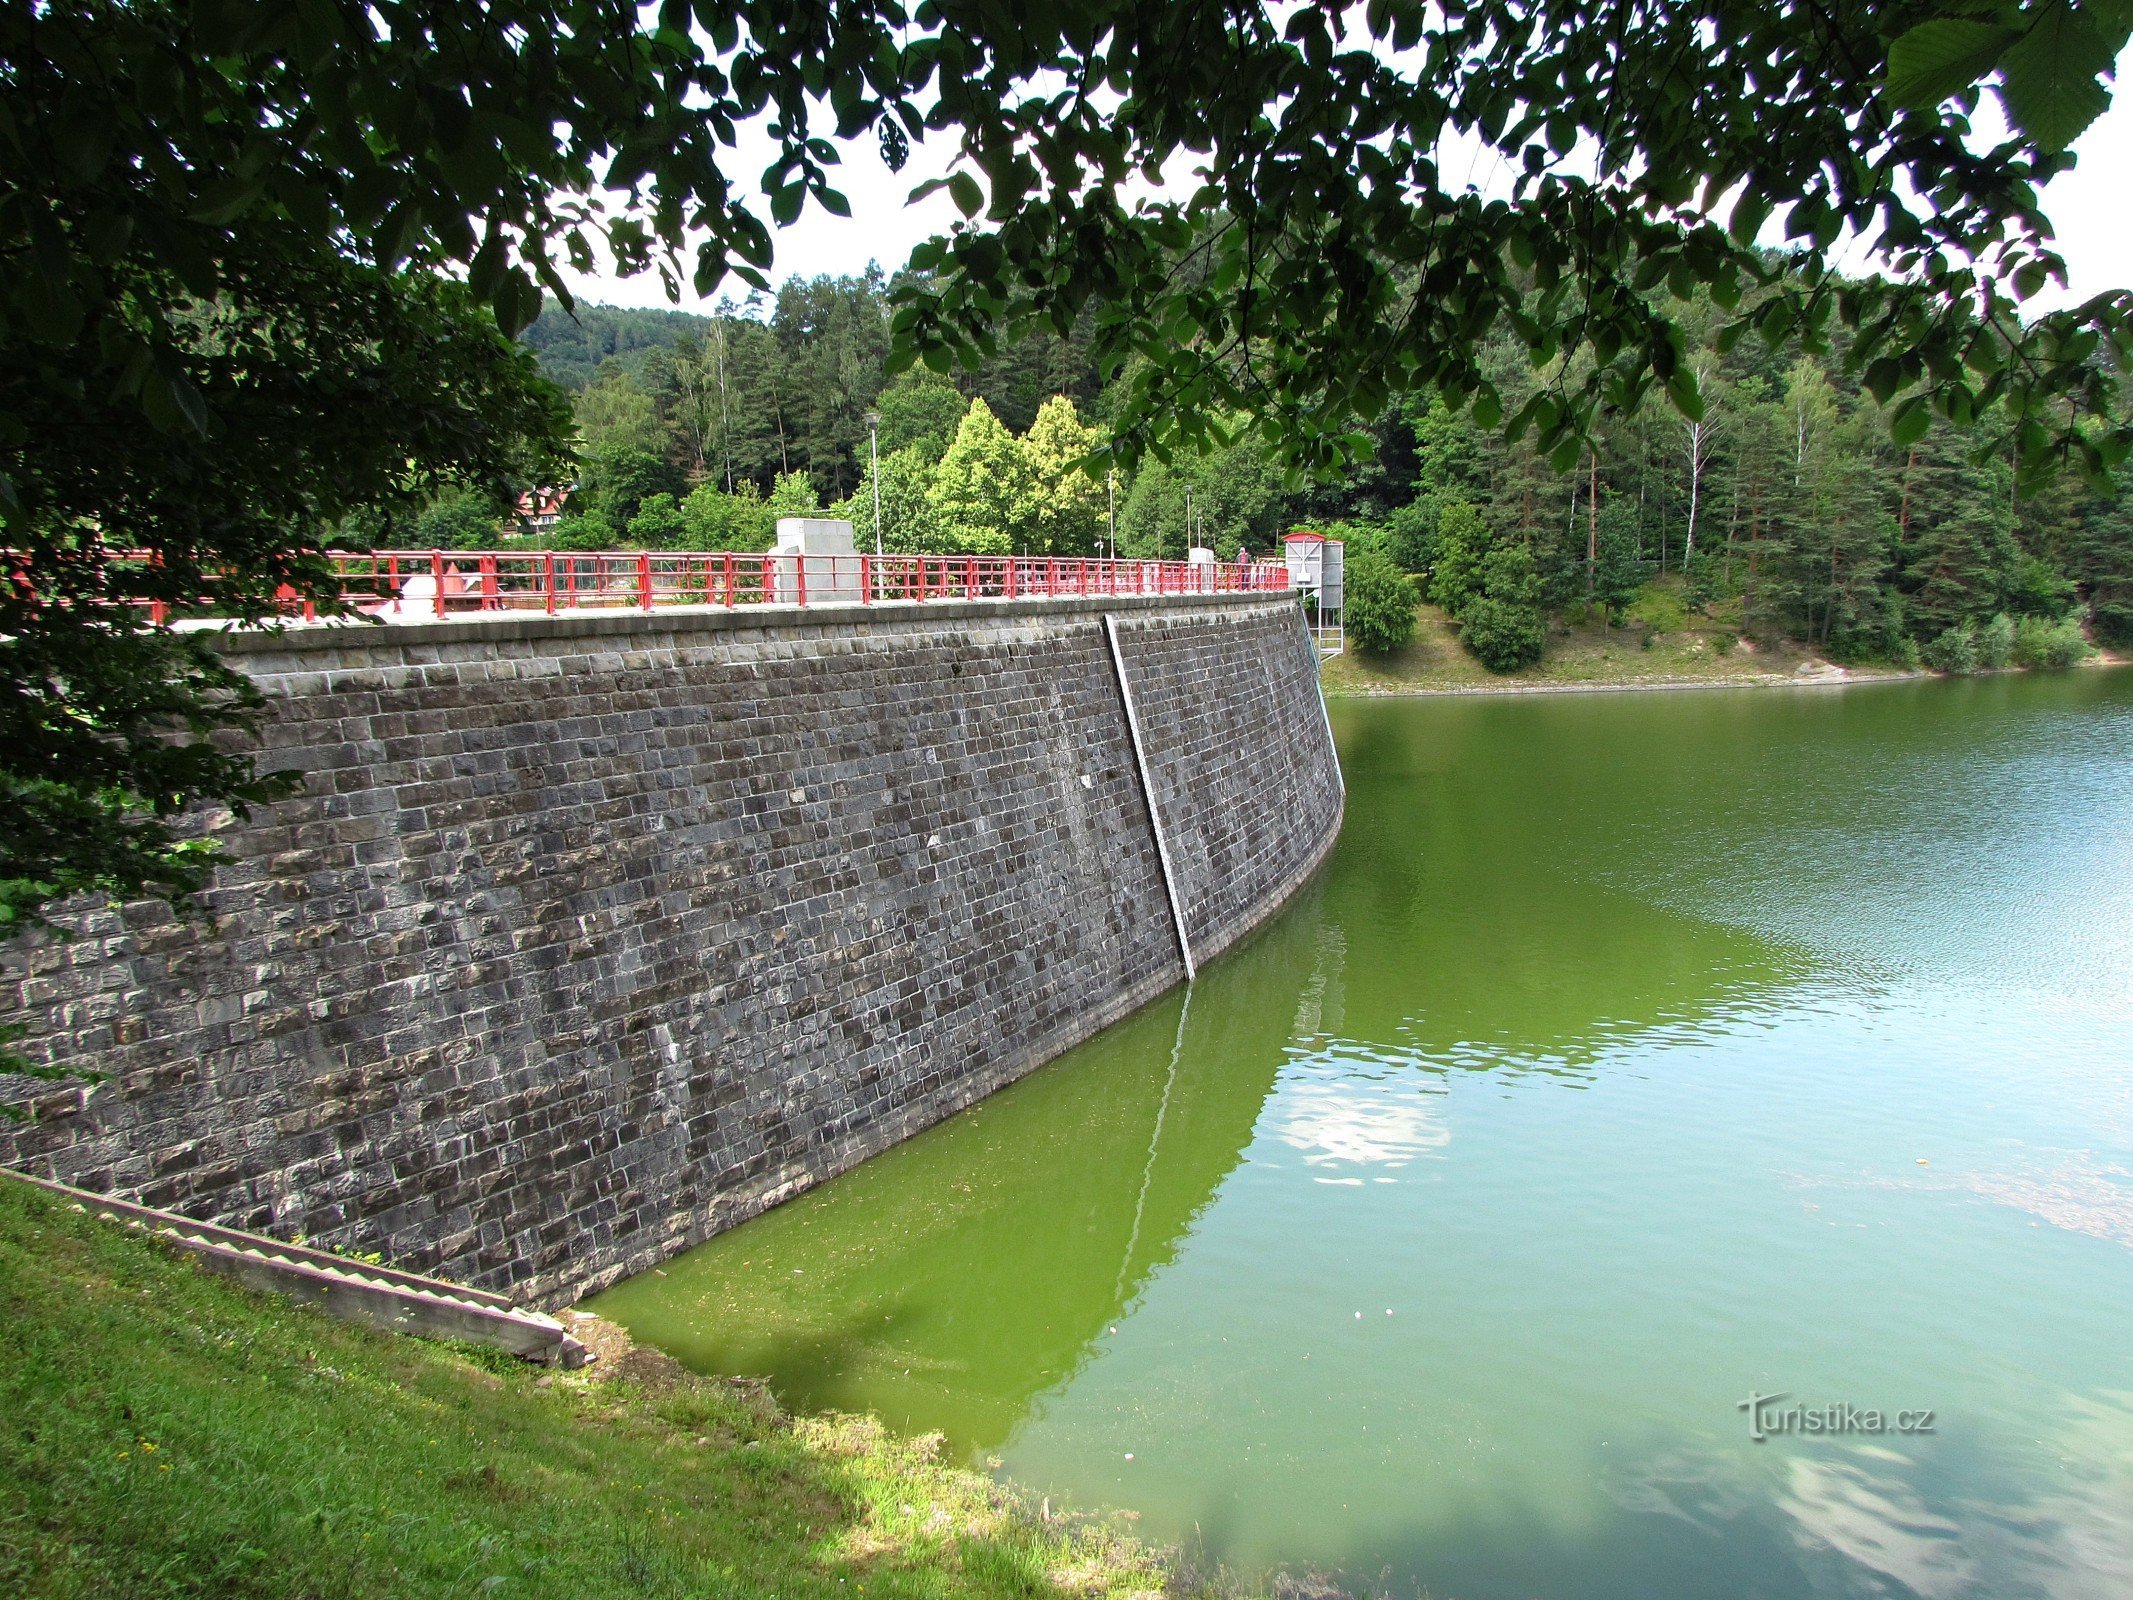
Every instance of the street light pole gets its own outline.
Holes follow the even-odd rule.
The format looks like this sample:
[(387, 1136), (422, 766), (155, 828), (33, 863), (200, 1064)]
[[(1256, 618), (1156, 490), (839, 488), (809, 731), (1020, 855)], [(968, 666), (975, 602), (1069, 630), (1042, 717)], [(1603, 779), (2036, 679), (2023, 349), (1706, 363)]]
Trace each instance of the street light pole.
[(869, 410), (864, 416), (870, 432), (870, 458), (875, 540), (875, 554), (878, 560), (883, 556), (883, 548), (879, 476), (878, 425), (880, 418), (878, 411)]

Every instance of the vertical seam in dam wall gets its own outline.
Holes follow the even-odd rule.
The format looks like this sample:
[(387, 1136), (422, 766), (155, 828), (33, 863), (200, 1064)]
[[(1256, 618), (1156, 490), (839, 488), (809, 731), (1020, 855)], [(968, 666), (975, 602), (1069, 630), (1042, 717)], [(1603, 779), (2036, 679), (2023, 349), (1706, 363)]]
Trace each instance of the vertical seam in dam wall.
[[(0, 978), (33, 1058), (102, 1079), (76, 1087), (0, 1078), (33, 1119), (0, 1125), (0, 1162), (224, 1224), (383, 1253), (397, 1264), (553, 1304), (637, 1271), (944, 1118), (1129, 1013), (1178, 981), (1180, 931), (1201, 966), (1274, 912), (1331, 848), (1342, 799), (1293, 600), (1173, 597), (1137, 602), (936, 603), (837, 613), (595, 615), (229, 636), (222, 648), (267, 694), (261, 764), (301, 770), (305, 792), (246, 820), (200, 819), (231, 858), (204, 896), (212, 934), (150, 903), (72, 911), (73, 941), (20, 944), (0, 957)], [(1145, 772), (1119, 711), (1128, 671)], [(1167, 886), (1154, 832), (1158, 815), (1176, 874)]]
[(1116, 625), (1122, 658), (1136, 685), (1143, 735), (1150, 753), (1151, 803), (1169, 823), (1188, 939), (1203, 967), (1251, 928), (1314, 867), (1338, 828), (1344, 792), (1318, 686), (1317, 659), (1297, 606), (1285, 605), (1272, 636), (1249, 620), (1210, 611), (1120, 617)]
[(1127, 670), (1119, 649), (1115, 619), (1106, 613), (1102, 623), (1153, 834), (1167, 902), (1172, 916), (1186, 980), (1190, 984), (1197, 974), (1174, 871), (1160, 813), (1148, 775), (1148, 762)]

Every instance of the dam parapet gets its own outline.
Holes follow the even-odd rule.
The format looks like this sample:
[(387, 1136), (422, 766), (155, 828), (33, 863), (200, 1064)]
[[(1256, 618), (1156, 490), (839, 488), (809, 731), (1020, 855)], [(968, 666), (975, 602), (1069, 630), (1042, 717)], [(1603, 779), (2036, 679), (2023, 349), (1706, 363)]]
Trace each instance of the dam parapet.
[(202, 899), (213, 925), (181, 923), (157, 902), (75, 912), (72, 941), (22, 942), (4, 956), (4, 988), (32, 1059), (85, 1075), (77, 1086), (0, 1078), (31, 1118), (0, 1125), (0, 1164), (231, 1227), (380, 1253), (399, 1266), (553, 1304), (616, 1282), (922, 1129), (1059, 1054), (1173, 985), (1270, 917), (1322, 860), (1338, 829), (1343, 797), (1308, 634), (1294, 596), (1235, 592), (483, 614), (429, 621), (226, 634), (219, 646), (266, 694), (259, 764), (302, 771), (304, 792), (245, 821), (205, 820), (229, 860)]

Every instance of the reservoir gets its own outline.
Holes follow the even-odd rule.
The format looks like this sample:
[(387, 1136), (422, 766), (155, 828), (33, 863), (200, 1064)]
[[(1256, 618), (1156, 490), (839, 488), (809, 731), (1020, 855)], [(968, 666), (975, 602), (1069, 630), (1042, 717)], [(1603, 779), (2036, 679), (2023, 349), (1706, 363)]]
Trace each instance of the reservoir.
[(1361, 1592), (1468, 1597), (2106, 1596), (2133, 1593), (2133, 671), (1852, 687), (1335, 702), (1332, 716), (1349, 783), (1345, 831), (1328, 865), (1279, 918), (1181, 989), (945, 1124), (597, 1299), (593, 1307), (700, 1370), (767, 1374), (791, 1407), (871, 1410), (1064, 1505), (1131, 1511), (1139, 1531), (1246, 1574), (1317, 1574)]

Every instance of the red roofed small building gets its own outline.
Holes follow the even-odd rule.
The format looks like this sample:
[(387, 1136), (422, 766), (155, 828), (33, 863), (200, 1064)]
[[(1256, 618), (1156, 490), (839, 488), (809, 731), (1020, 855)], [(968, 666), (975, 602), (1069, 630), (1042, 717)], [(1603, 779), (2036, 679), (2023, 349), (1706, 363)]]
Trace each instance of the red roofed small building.
[(553, 531), (565, 509), (573, 486), (535, 488), (524, 493), (518, 498), (515, 515), (518, 532), (529, 537)]

